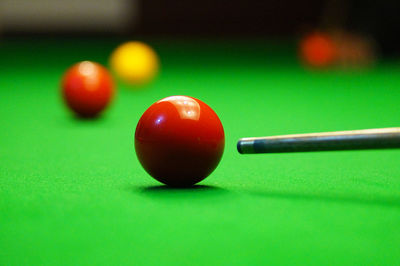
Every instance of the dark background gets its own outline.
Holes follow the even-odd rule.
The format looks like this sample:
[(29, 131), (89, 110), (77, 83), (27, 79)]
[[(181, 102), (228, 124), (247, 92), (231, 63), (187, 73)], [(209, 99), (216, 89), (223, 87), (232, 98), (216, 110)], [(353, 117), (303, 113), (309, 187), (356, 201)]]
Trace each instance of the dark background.
[[(261, 1), (251, 0), (194, 0), (188, 1), (168, 0), (121, 0), (117, 1), (107, 0), (98, 1), (92, 0), (84, 0), (75, 3), (76, 14), (80, 14), (80, 20), (72, 18), (75, 14), (74, 10), (62, 14), (71, 1), (54, 1), (48, 3), (56, 3), (60, 6), (53, 6), (58, 14), (50, 14), (48, 19), (41, 19), (37, 24), (30, 23), (38, 16), (44, 17), (43, 12), (39, 12), (48, 0), (30, 2), (37, 3), (37, 13), (31, 11), (31, 17), (21, 15), (21, 20), (26, 19), (26, 23), (15, 26), (15, 22), (3, 25), (3, 35), (10, 35), (119, 35), (132, 37), (145, 36), (194, 38), (201, 37), (224, 38), (296, 38), (307, 32), (318, 29), (323, 30), (338, 29), (366, 36), (374, 39), (382, 50), (387, 53), (399, 53), (400, 7), (399, 1), (389, 0), (384, 1), (332, 0), (319, 1), (315, 0), (300, 1), (278, 0)], [(124, 5), (121, 9), (121, 15), (113, 14), (117, 18), (125, 17), (115, 27), (108, 26), (117, 19), (110, 17), (107, 22), (107, 10), (113, 12), (113, 5), (119, 2)], [(61, 27), (56, 27), (58, 18), (64, 18), (64, 22), (60, 23)], [(92, 13), (97, 9), (103, 10), (95, 17)], [(11, 6), (14, 2), (10, 0), (5, 0)], [(26, 6), (27, 13), (33, 7)], [(23, 5), (25, 1), (18, 1), (19, 5)], [(3, 13), (7, 12), (7, 8), (3, 8)], [(80, 5), (87, 8), (81, 10)], [(23, 6), (19, 8), (24, 10)]]
[(270, 37), (274, 38), (300, 36), (306, 32), (318, 29), (322, 30), (339, 29), (374, 38), (384, 52), (399, 52), (400, 10), (399, 1), (356, 1), (336, 0), (318, 1), (314, 0), (302, 1), (275, 0), (265, 1), (250, 0), (246, 1), (238, 0), (230, 0), (175, 1), (149, 0), (142, 2), (141, 15), (136, 32), (142, 34), (176, 36), (203, 36)]

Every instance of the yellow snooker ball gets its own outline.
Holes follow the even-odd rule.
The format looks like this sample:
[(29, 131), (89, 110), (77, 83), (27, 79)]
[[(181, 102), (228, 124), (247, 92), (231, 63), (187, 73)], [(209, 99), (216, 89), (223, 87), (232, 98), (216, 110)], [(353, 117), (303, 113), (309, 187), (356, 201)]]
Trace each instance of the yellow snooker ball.
[(116, 75), (124, 81), (130, 84), (135, 85), (143, 85), (153, 80), (156, 75), (157, 75), (159, 67), (159, 60), (157, 55), (153, 49), (149, 46), (141, 42), (135, 41), (129, 41), (131, 42), (124, 43), (116, 48), (111, 55), (110, 59), (110, 63), (111, 67)]

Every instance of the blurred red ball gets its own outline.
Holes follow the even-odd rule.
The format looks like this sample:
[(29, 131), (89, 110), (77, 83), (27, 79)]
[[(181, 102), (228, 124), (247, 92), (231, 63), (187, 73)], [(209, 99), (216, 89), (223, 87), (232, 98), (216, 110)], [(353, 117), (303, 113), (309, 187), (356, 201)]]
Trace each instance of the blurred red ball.
[(328, 34), (320, 33), (314, 33), (305, 37), (300, 43), (300, 55), (302, 59), (307, 65), (318, 68), (330, 66), (335, 62), (337, 54), (337, 48), (334, 41)]
[(111, 76), (106, 68), (97, 63), (89, 61), (84, 61), (76, 64), (69, 68), (64, 75), (62, 81), (62, 95), (65, 103), (77, 116), (89, 118), (97, 116), (108, 106), (112, 99), (114, 94), (114, 83)]

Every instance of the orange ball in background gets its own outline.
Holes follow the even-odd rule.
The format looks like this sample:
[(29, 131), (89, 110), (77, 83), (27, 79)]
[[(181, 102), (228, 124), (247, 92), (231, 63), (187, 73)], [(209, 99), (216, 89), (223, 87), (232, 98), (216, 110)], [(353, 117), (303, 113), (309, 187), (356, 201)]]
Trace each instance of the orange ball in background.
[(63, 77), (61, 86), (62, 88), (62, 95), (65, 103), (69, 108), (72, 111), (78, 116), (88, 118), (98, 116), (109, 104), (112, 100), (114, 93), (114, 83), (110, 74), (106, 68), (97, 63), (89, 61), (83, 61), (74, 65), (67, 70)]
[(300, 56), (303, 61), (308, 65), (312, 67), (322, 68), (330, 66), (334, 64), (337, 56), (337, 49), (336, 45), (334, 41), (328, 34), (320, 33), (314, 33), (305, 37), (300, 43)]

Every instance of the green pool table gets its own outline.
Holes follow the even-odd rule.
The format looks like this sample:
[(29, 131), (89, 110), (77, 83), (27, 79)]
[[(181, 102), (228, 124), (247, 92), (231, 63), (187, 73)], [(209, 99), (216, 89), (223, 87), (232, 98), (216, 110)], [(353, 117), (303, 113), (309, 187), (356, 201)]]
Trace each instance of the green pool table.
[[(162, 67), (159, 77), (145, 89), (135, 91), (119, 81), (117, 98), (100, 119), (82, 120), (73, 117), (63, 105), (59, 92), (60, 77), (67, 67), (80, 60), (93, 60), (107, 65), (108, 56), (121, 40), (110, 38), (2, 38), (0, 45), (0, 265), (116, 265), (127, 264), (144, 265), (260, 265), (265, 264), (344, 265), (400, 265), (400, 150), (241, 155), (236, 151), (236, 140), (245, 137), (400, 126), (400, 64), (394, 60), (381, 60), (372, 68), (350, 71), (314, 71), (303, 68), (297, 61), (294, 42), (251, 40), (145, 40), (155, 48), (160, 55)], [(134, 151), (134, 130), (141, 115), (154, 101), (170, 95), (189, 95), (203, 100), (215, 110), (224, 125), (226, 144), (222, 161), (214, 172), (197, 186), (185, 189), (169, 188), (152, 179), (139, 164)]]

